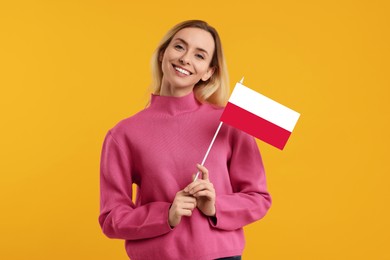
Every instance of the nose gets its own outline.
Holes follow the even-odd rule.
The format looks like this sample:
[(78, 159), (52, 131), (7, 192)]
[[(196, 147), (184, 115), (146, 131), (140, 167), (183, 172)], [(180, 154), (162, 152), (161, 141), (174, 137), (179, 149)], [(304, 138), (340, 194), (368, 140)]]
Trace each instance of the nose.
[(179, 62), (183, 65), (189, 64), (190, 63), (190, 59), (189, 58), (188, 53), (184, 53), (179, 59)]

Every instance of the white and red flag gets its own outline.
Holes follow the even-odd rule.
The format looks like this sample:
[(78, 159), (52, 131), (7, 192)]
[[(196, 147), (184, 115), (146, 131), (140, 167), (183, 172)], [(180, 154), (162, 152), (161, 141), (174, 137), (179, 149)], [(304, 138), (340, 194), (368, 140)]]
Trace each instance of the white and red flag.
[(223, 122), (248, 133), (249, 134), (271, 145), (283, 150), (295, 126), (300, 114), (293, 110), (243, 85), (241, 79), (241, 83), (236, 84), (222, 115), (220, 119)]
[[(201, 164), (203, 166), (223, 123), (228, 124), (245, 132), (261, 140), (282, 150), (290, 136), (300, 115), (300, 114), (293, 110), (280, 104), (265, 96), (243, 85), (243, 79), (238, 83), (237, 83), (221, 116), (219, 125), (210, 144)], [(198, 179), (200, 173), (199, 170), (194, 178), (194, 181)]]

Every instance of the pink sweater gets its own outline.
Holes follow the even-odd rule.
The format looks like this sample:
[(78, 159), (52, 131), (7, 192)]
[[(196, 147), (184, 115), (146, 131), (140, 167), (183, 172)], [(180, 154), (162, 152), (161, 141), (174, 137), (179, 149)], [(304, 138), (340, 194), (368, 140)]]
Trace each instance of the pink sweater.
[[(152, 95), (150, 106), (137, 114), (120, 122), (106, 134), (101, 156), (101, 207), (99, 221), (103, 231), (108, 237), (126, 240), (126, 250), (131, 260), (144, 259), (162, 260), (169, 259), (212, 259), (243, 254), (245, 241), (242, 227), (263, 217), (271, 206), (271, 199), (266, 187), (266, 181), (261, 157), (254, 138), (239, 130), (223, 125), (205, 164), (209, 171), (210, 179), (216, 189), (216, 218), (211, 218), (202, 214), (198, 209), (194, 209), (192, 217), (183, 217), (179, 225), (172, 230), (168, 223), (168, 212), (176, 193), (191, 182), (193, 174), (197, 171), (196, 164), (201, 162), (219, 123), (219, 119), (223, 109), (207, 104), (200, 104), (192, 94), (178, 98)], [(132, 203), (132, 182), (138, 186), (136, 202)]]

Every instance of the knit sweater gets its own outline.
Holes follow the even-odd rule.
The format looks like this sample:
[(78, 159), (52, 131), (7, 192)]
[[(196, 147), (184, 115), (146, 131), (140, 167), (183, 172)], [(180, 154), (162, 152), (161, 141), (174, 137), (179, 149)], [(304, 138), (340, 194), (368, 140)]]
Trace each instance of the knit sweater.
[[(177, 192), (185, 188), (192, 180), (192, 176), (197, 171), (196, 164), (201, 162), (217, 128), (223, 109), (212, 105), (199, 103), (192, 93), (183, 97), (172, 97), (152, 95), (150, 106), (136, 114), (120, 122), (107, 133), (103, 145), (101, 156), (101, 205), (99, 222), (105, 235), (111, 238), (124, 239), (127, 253), (132, 260), (145, 259), (167, 259), (206, 260), (242, 254), (245, 245), (243, 226), (260, 219), (265, 215), (271, 204), (271, 199), (266, 186), (266, 182), (262, 160), (254, 138), (241, 131), (223, 124), (204, 166), (209, 170), (209, 180), (213, 183), (216, 194), (216, 216), (212, 218), (206, 216), (195, 207), (191, 217), (183, 217), (177, 227), (171, 228), (168, 223), (169, 209)], [(137, 195), (134, 204), (132, 200), (132, 183), (137, 185)]]

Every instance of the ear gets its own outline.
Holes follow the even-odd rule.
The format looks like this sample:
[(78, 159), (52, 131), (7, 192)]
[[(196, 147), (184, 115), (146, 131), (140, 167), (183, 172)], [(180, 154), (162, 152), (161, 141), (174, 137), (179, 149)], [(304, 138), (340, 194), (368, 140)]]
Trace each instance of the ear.
[(201, 81), (206, 81), (214, 74), (215, 68), (216, 67), (209, 67), (209, 68), (206, 73), (205, 73), (201, 79), (203, 80)]

